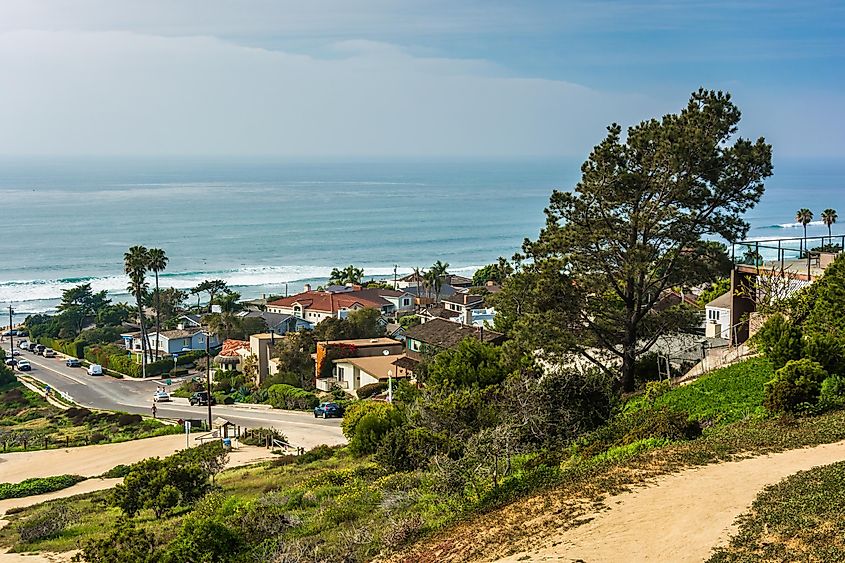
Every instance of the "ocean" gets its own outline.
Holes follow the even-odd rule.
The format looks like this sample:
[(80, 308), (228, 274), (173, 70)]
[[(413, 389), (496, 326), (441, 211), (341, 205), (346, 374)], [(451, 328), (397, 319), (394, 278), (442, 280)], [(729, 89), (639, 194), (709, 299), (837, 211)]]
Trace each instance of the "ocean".
[[(223, 278), (246, 298), (300, 291), (304, 283), (322, 284), (332, 268), (353, 264), (364, 269), (366, 277), (392, 277), (395, 265), (400, 275), (438, 260), (451, 264), (451, 271), (471, 273), (475, 268), (518, 251), (524, 238), (536, 236), (544, 221), (543, 209), (553, 188), (570, 189), (579, 179), (580, 159), (294, 161), (278, 159), (0, 158), (0, 257), (0, 306), (15, 308), (17, 322), (29, 314), (54, 310), (63, 289), (89, 281), (95, 290), (107, 289), (116, 299), (126, 299), (122, 254), (133, 244), (164, 248), (171, 261), (161, 279), (162, 287), (190, 288), (205, 279)], [(777, 160), (762, 203), (746, 215), (752, 226), (749, 238), (784, 238), (801, 236), (802, 228), (793, 222), (796, 209), (809, 206), (817, 216), (826, 207), (840, 209), (845, 223), (845, 163), (835, 161)], [(816, 221), (807, 229), (810, 235), (828, 234), (825, 226)]]

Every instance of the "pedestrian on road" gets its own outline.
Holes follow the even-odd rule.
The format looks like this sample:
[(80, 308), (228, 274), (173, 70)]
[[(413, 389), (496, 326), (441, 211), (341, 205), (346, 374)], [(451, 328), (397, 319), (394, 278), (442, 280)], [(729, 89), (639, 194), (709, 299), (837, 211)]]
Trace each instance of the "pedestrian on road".
[(158, 417), (156, 417), (157, 411), (157, 407), (154, 403), (151, 408), (152, 416), (154, 419)]

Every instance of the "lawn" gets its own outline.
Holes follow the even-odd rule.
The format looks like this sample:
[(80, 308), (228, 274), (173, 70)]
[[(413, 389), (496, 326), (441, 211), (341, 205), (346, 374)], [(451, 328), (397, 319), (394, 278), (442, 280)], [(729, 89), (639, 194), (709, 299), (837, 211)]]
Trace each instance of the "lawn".
[(629, 401), (626, 410), (633, 410), (645, 408), (657, 409), (666, 407), (687, 412), (692, 420), (700, 421), (706, 426), (727, 424), (763, 412), (761, 406), (764, 393), (764, 384), (774, 376), (770, 362), (763, 358), (753, 358), (743, 362), (713, 371), (688, 384), (676, 387), (648, 402), (643, 395)]
[(774, 485), (768, 487), (758, 495), (751, 508), (750, 512), (739, 519), (739, 530), (726, 547), (715, 550), (709, 563), (781, 561), (845, 561), (845, 520), (842, 516), (845, 511), (845, 461), (795, 474)]

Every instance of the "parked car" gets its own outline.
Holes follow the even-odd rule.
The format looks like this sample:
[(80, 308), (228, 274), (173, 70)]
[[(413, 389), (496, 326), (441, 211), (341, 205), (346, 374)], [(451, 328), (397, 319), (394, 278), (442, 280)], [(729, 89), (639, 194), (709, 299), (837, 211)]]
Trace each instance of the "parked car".
[(15, 366), (17, 363), (19, 361), (13, 358), (9, 358), (4, 361), (5, 365), (10, 366)]
[(18, 343), (18, 347), (23, 350), (28, 350), (30, 345), (30, 344), (28, 340), (23, 340)]
[(43, 353), (46, 348), (46, 346), (41, 344), (37, 344), (34, 349), (30, 346), (30, 351), (34, 353), (39, 355), (43, 355)]
[(153, 399), (154, 402), (168, 402), (172, 400), (168, 392), (161, 390), (155, 392)]
[(326, 418), (336, 417), (339, 418), (343, 416), (341, 407), (337, 403), (329, 402), (324, 402), (314, 409), (314, 414), (315, 418), (319, 417)]
[(47, 358), (54, 358), (56, 355), (56, 353), (53, 349), (49, 348), (45, 348), (43, 351), (43, 356)]
[(22, 337), (28, 337), (28, 332), (24, 330), (20, 330), (17, 332), (17, 336)]
[(19, 371), (31, 371), (31, 366), (28, 360), (22, 359), (17, 361), (17, 366), (16, 366)]
[[(199, 405), (200, 406), (207, 406), (209, 403), (209, 394), (205, 391), (200, 391), (192, 394), (189, 399), (190, 405), (193, 406)], [(210, 403), (213, 407), (216, 403), (216, 401), (212, 395), (210, 398)]]
[(87, 374), (90, 376), (99, 376), (103, 375), (103, 369), (101, 365), (97, 364), (90, 364), (87, 370)]
[(80, 367), (81, 363), (79, 359), (75, 358), (68, 358), (66, 361), (66, 366), (69, 367)]

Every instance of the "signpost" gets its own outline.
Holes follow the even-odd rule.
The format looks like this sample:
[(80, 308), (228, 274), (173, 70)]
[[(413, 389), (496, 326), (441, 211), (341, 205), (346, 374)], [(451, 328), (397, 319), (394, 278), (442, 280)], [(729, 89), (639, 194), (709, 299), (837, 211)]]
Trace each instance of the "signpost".
[(190, 436), (191, 422), (187, 420), (185, 422), (184, 420), (184, 425), (186, 440), (186, 448), (190, 448)]

